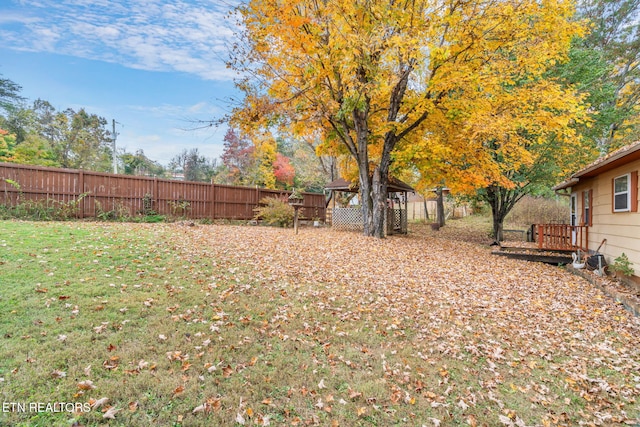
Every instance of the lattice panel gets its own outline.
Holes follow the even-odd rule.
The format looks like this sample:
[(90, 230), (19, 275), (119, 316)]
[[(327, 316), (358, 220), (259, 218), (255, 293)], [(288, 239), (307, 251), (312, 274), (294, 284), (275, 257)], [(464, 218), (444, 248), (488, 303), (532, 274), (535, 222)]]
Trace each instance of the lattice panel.
[(350, 230), (359, 231), (363, 230), (363, 217), (361, 208), (335, 208), (332, 213), (332, 228), (339, 230)]
[(407, 229), (406, 225), (407, 223), (406, 219), (407, 215), (405, 210), (397, 209), (387, 209), (387, 216), (385, 219), (391, 218), (392, 222), (387, 224), (387, 234), (406, 233)]

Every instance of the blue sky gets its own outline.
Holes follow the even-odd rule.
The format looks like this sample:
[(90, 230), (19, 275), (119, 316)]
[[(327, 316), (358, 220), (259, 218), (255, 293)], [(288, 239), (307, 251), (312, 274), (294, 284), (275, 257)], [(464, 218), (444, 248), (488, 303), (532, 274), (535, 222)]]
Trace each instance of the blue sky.
[(186, 130), (196, 126), (192, 121), (220, 118), (231, 109), (231, 99), (240, 97), (233, 85), (233, 72), (224, 65), (234, 38), (233, 22), (227, 15), (240, 0), (6, 0), (0, 3), (0, 74), (22, 86), (22, 95), (32, 101), (39, 98), (49, 101), (57, 110), (83, 108), (107, 119), (111, 129), (111, 120), (116, 119), (117, 145), (132, 153), (141, 148), (148, 157), (166, 165), (170, 159), (184, 149), (198, 148), (202, 155), (213, 158), (221, 154), (225, 127), (193, 131)]

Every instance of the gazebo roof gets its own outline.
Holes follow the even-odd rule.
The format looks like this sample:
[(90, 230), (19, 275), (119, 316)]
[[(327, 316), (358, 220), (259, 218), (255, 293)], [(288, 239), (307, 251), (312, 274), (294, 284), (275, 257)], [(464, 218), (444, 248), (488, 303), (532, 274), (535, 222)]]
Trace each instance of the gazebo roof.
[[(342, 178), (340, 178), (330, 183), (325, 186), (325, 189), (334, 191), (353, 192), (359, 192), (359, 187), (358, 183), (353, 183), (346, 180)], [(393, 177), (390, 177), (387, 189), (388, 192), (415, 192), (415, 189), (409, 185)]]

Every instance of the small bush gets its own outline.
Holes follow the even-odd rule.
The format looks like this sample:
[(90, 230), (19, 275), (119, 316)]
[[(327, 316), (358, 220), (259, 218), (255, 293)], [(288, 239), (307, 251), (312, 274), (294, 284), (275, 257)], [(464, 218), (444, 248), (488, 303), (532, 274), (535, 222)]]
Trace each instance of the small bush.
[(264, 205), (254, 209), (254, 212), (256, 212), (255, 219), (260, 220), (269, 225), (274, 225), (282, 227), (288, 227), (293, 224), (294, 214), (294, 208), (285, 201), (277, 198), (264, 198), (259, 202)]
[(97, 219), (105, 221), (118, 221), (125, 222), (131, 220), (131, 216), (128, 208), (120, 201), (113, 201), (113, 210), (108, 210), (104, 209), (101, 203), (97, 200), (95, 200), (95, 215)]
[(174, 201), (169, 201), (167, 202), (171, 210), (171, 216), (176, 217), (185, 218), (187, 214), (191, 209), (191, 205), (189, 201), (183, 200), (178, 200)]
[(87, 193), (83, 193), (76, 199), (70, 200), (66, 202), (48, 198), (46, 199), (26, 199), (20, 192), (17, 202), (15, 206), (7, 205), (0, 206), (0, 219), (18, 219), (40, 221), (49, 221), (56, 220), (60, 221), (73, 219), (77, 216), (82, 199), (87, 196)]
[(611, 267), (617, 274), (621, 274), (625, 276), (631, 276), (634, 274), (634, 270), (631, 266), (632, 264), (626, 254), (622, 253), (620, 256), (615, 259)]

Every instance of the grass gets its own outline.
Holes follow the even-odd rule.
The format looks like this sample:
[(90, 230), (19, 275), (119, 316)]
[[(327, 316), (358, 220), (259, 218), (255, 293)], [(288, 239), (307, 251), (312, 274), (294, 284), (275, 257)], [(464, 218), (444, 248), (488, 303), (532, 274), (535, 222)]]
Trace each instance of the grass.
[(0, 222), (0, 380), (4, 404), (69, 402), (96, 406), (87, 411), (2, 411), (0, 424), (31, 426), (110, 425), (116, 426), (295, 425), (377, 426), (408, 425), (534, 425), (621, 424), (639, 419), (639, 322), (586, 283), (556, 268), (493, 258), (482, 245), (488, 225), (476, 218), (453, 222), (438, 233), (415, 224), (411, 234), (379, 241), (324, 229), (303, 228), (297, 237), (288, 229), (218, 225), (127, 224)]

